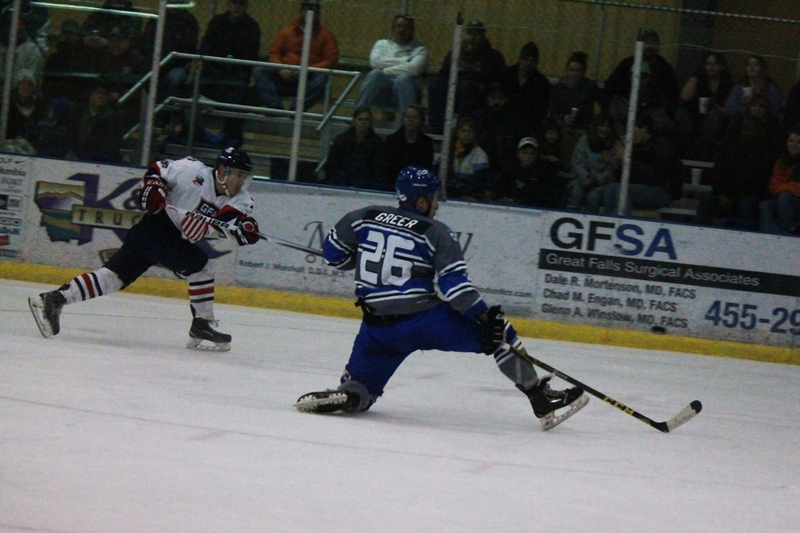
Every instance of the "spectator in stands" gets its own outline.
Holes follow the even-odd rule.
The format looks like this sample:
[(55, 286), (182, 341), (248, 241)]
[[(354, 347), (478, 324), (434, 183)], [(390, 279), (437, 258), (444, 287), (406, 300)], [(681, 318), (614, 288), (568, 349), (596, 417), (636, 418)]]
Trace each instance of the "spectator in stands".
[(588, 195), (591, 200), (589, 210), (598, 211), (601, 200), (602, 187), (618, 179), (618, 174), (621, 166), (623, 151), (623, 146), (613, 126), (613, 119), (607, 113), (598, 113), (594, 118), (587, 129), (586, 134), (582, 136), (575, 147), (571, 159), (571, 174), (572, 178), (568, 185), (567, 208), (578, 210), (584, 208), (584, 201)]
[[(633, 147), (626, 204), (623, 211), (623, 215), (630, 215), (633, 209), (648, 210), (656, 210), (667, 206), (679, 195), (680, 181), (675, 178), (680, 176), (680, 163), (674, 143), (665, 136), (656, 132), (653, 118), (647, 114), (639, 114), (636, 120), (633, 138)], [(615, 182), (607, 185), (604, 190), (601, 206), (605, 213), (616, 214), (618, 205), (621, 183)]]
[(547, 114), (552, 87), (547, 77), (538, 70), (540, 55), (538, 47), (533, 41), (529, 41), (521, 48), (518, 61), (514, 64), (504, 68), (500, 75), (500, 82), (508, 89), (510, 100), (510, 108), (523, 119), (529, 132), (532, 132)]
[(519, 141), (514, 162), (505, 168), (492, 183), (487, 192), (489, 196), (501, 202), (516, 203), (527, 206), (545, 208), (563, 208), (565, 196), (565, 180), (542, 164), (540, 157), (538, 141), (532, 137), (525, 137)]
[(133, 46), (133, 39), (131, 35), (127, 34), (128, 28), (124, 26), (115, 26), (106, 37), (109, 46), (101, 50), (97, 63), (97, 69), (104, 79), (108, 88), (112, 107), (115, 107), (122, 122), (122, 126), (127, 130), (139, 121), (141, 99), (139, 94), (120, 104), (119, 100), (126, 93), (150, 70), (151, 64), (141, 56)]
[[(644, 45), (643, 51), (639, 101), (640, 110), (649, 114), (654, 120), (655, 125), (658, 130), (668, 129), (678, 106), (678, 97), (679, 89), (677, 76), (673, 67), (659, 52), (660, 46), (660, 36), (655, 30), (649, 29), (643, 31), (640, 38)], [(630, 97), (631, 81), (635, 57), (631, 56), (621, 61), (613, 71), (607, 80), (604, 88), (611, 115), (617, 124), (626, 125)]]
[(793, 85), (787, 96), (784, 112), (784, 129), (789, 130), (800, 124), (800, 80)]
[[(199, 24), (196, 18), (187, 8), (171, 8), (167, 7), (164, 28), (163, 40), (161, 54), (162, 59), (172, 52), (195, 54), (197, 50), (199, 34)], [(160, 72), (158, 96), (159, 102), (168, 96), (185, 96), (185, 85), (188, 78), (188, 67), (192, 60), (186, 59), (172, 59)], [(138, 48), (144, 58), (151, 61), (154, 51), (155, 37), (158, 23), (157, 19), (150, 19), (147, 23), (141, 37)], [(167, 4), (182, 4), (185, 0), (168, 0)]]
[(744, 115), (740, 115), (733, 118), (730, 122), (732, 129), (738, 129), (744, 119), (751, 117), (762, 123), (764, 127), (767, 140), (771, 145), (776, 146), (779, 151), (785, 137), (785, 133), (782, 129), (778, 117), (774, 115), (771, 105), (767, 97), (761, 94), (754, 94), (752, 98), (748, 104), (744, 105)]
[(532, 132), (521, 116), (518, 109), (513, 109), (510, 105), (510, 100), (507, 88), (499, 82), (495, 82), (488, 93), (486, 106), (468, 115), (473, 118), (477, 145), (483, 149), (488, 157), (491, 173), (497, 173), (517, 159), (516, 152), (519, 140)]
[[(24, 24), (24, 30), (27, 34), (38, 46), (43, 56), (47, 54), (49, 46), (48, 40), (50, 32), (50, 15), (47, 7), (40, 5), (36, 5), (30, 0), (22, 0), (20, 8), (20, 19)], [(0, 12), (4, 14), (13, 12), (13, 4), (14, 0), (2, 0), (0, 3)], [(3, 18), (2, 23), (7, 24), (5, 21), (10, 19)]]
[(17, 76), (10, 95), (8, 123), (6, 136), (10, 139), (21, 137), (34, 145), (37, 135), (37, 124), (45, 115), (46, 107), (41, 94), (37, 86), (33, 72), (24, 69), (17, 72)]
[(421, 101), (423, 86), (422, 78), (428, 66), (428, 52), (424, 45), (415, 37), (414, 19), (406, 14), (398, 14), (393, 17), (392, 30), (393, 34), (391, 38), (377, 40), (370, 53), (370, 65), (372, 69), (361, 86), (355, 102), (356, 107), (375, 105), (387, 110), (404, 112), (406, 108)]
[[(320, 22), (320, 3), (306, 0), (301, 4), (301, 15), (290, 25), (281, 30), (270, 48), (268, 62), (273, 63), (298, 66), (301, 62), (306, 11), (314, 12), (312, 36), (310, 46), (309, 67), (318, 68), (334, 68), (338, 63), (339, 49), (334, 33)], [(255, 67), (254, 74), (258, 95), (263, 103), (269, 108), (284, 109), (282, 97), (297, 97), (300, 70), (263, 66)], [(323, 98), (329, 77), (326, 73), (308, 71), (303, 109), (309, 109)], [(296, 102), (292, 102), (291, 109), (296, 109)]]
[(46, 98), (50, 99), (60, 97), (65, 97), (74, 102), (82, 100), (88, 90), (87, 79), (79, 75), (90, 71), (92, 67), (87, 62), (80, 25), (76, 20), (68, 19), (62, 22), (55, 50), (48, 55), (44, 63), (45, 77), (43, 83), (42, 90)]
[[(494, 81), (499, 81), (506, 64), (502, 53), (492, 47), (486, 36), (486, 28), (482, 22), (474, 20), (467, 24), (463, 35), (458, 65), (458, 77), (455, 98), (455, 114), (465, 115), (486, 105), (486, 96)], [(444, 124), (448, 85), (452, 60), (452, 50), (446, 56), (438, 74), (429, 80), (429, 130), (435, 133), (441, 133)]]
[[(199, 54), (215, 57), (257, 61), (259, 57), (261, 30), (258, 23), (247, 13), (248, 0), (228, 0), (227, 10), (213, 17), (209, 22), (200, 44)], [(236, 104), (246, 104), (248, 100), (248, 88), (250, 84), (251, 66), (212, 61), (204, 63), (202, 71), (202, 95), (217, 101)], [(242, 142), (243, 121), (240, 119), (226, 118), (219, 144), (227, 146), (240, 146)]]
[(586, 77), (586, 73), (588, 65), (588, 55), (584, 52), (578, 51), (572, 53), (567, 62), (567, 72), (552, 89), (550, 94), (548, 115), (567, 133), (572, 135), (577, 139), (584, 133), (593, 116), (595, 105), (599, 107), (603, 105), (603, 99), (602, 92), (596, 82)]
[(753, 54), (747, 58), (745, 73), (740, 82), (733, 86), (729, 95), (725, 108), (726, 114), (729, 118), (744, 114), (746, 105), (750, 102), (754, 94), (760, 94), (766, 96), (772, 108), (772, 113), (776, 116), (780, 115), (782, 107), (782, 96), (780, 88), (773, 78), (768, 74), (768, 67), (765, 57)]
[(485, 191), (490, 178), (490, 168), (487, 154), (477, 143), (476, 128), (473, 118), (469, 116), (459, 117), (456, 127), (455, 140), (450, 158), (449, 173), (447, 184), (447, 195), (451, 198), (478, 199), (485, 199)]
[[(16, 46), (14, 50), (11, 81), (12, 85), (21, 71), (25, 70), (33, 73), (35, 78), (37, 87), (41, 87), (43, 72), (43, 53), (41, 49), (28, 33), (25, 16), (20, 16), (19, 20)], [(13, 12), (13, 5), (9, 4), (0, 11), (0, 94), (4, 85), (6, 60)]]
[(550, 173), (557, 174), (562, 174), (568, 170), (569, 157), (565, 154), (571, 155), (574, 150), (574, 146), (571, 146), (569, 152), (565, 151), (565, 146), (563, 130), (554, 119), (546, 118), (541, 121), (536, 130), (535, 136), (538, 141), (539, 147), (539, 158), (543, 167)]
[(680, 106), (676, 112), (676, 122), (685, 148), (681, 151), (688, 157), (706, 159), (712, 155), (722, 138), (725, 128), (725, 106), (733, 84), (725, 56), (719, 52), (713, 51), (707, 53), (702, 64), (687, 81), (680, 93)]
[(761, 230), (770, 233), (787, 235), (797, 230), (800, 219), (800, 128), (796, 127), (789, 131), (784, 152), (775, 164), (769, 184), (768, 190), (772, 199), (763, 202), (759, 205)]
[(372, 125), (373, 117), (369, 108), (363, 107), (354, 109), (351, 127), (337, 136), (334, 140), (326, 162), (326, 181), (331, 184), (377, 190), (392, 190), (394, 182), (388, 179), (384, 171), (384, 145), (382, 140), (375, 132)]
[(96, 83), (90, 93), (86, 102), (75, 109), (72, 121), (75, 127), (73, 134), (75, 143), (75, 151), (72, 157), (82, 160), (115, 163), (120, 161), (120, 151), (123, 133), (119, 116), (112, 106), (110, 100), (109, 91), (106, 85), (102, 83)]
[[(774, 164), (780, 153), (780, 142), (767, 130), (767, 123), (752, 114), (739, 122), (738, 128), (725, 137), (715, 158), (710, 180), (713, 191), (701, 199), (697, 215), (697, 223), (708, 224), (716, 218), (730, 219), (732, 226), (742, 229), (753, 230), (758, 228), (758, 204), (766, 199), (769, 179)], [(761, 105), (768, 107), (768, 102)]]
[(107, 36), (108, 46), (100, 59), (98, 71), (116, 84), (119, 91), (124, 92), (128, 90), (142, 78), (143, 74), (149, 72), (151, 65), (133, 46), (133, 37), (127, 31), (126, 27), (114, 27)]
[(434, 146), (433, 139), (424, 133), (423, 129), (424, 123), (424, 110), (420, 105), (411, 104), (403, 113), (402, 124), (398, 130), (386, 137), (385, 144), (385, 158), (386, 182), (391, 183), (396, 179), (398, 174), (404, 167), (411, 166), (433, 170), (434, 162)]
[[(141, 18), (118, 13), (103, 11), (96, 11), (90, 13), (86, 18), (82, 26), (82, 33), (85, 47), (92, 49), (103, 49), (109, 46), (109, 37), (115, 28), (129, 36), (134, 40), (138, 39), (141, 32)], [(132, 0), (108, 0), (103, 4), (102, 9), (135, 13), (139, 11), (133, 7)]]
[(73, 151), (75, 129), (72, 123), (70, 101), (64, 97), (51, 99), (48, 105), (46, 115), (37, 125), (37, 133), (35, 137), (34, 145), (37, 155), (48, 157), (63, 158)]

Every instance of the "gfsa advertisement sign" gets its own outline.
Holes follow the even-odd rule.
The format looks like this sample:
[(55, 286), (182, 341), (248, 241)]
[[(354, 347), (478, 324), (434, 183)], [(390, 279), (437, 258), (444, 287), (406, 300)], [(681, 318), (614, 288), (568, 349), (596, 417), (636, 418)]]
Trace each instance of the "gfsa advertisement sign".
[(556, 215), (551, 213), (548, 218), (546, 237), (540, 249), (532, 315), (537, 318), (657, 331), (795, 347), (800, 334), (800, 278), (792, 265), (798, 265), (797, 246), (792, 238), (601, 217)]

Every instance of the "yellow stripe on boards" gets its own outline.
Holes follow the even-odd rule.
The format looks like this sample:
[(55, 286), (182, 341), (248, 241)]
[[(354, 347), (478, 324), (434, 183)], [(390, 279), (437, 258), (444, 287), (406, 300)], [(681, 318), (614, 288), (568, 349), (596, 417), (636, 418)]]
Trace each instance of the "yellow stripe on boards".
[[(525, 337), (636, 348), (701, 354), (795, 365), (800, 364), (800, 350), (737, 342), (714, 340), (691, 337), (543, 321), (514, 317), (510, 320), (521, 337)], [(272, 309), (345, 318), (360, 318), (362, 312), (352, 304), (354, 300), (301, 293), (292, 293), (240, 287), (215, 286), (215, 301), (219, 303)], [(0, 262), (0, 278), (59, 286), (84, 271), (59, 267), (5, 262)], [(130, 293), (185, 299), (187, 295), (186, 281), (142, 277), (125, 290)]]

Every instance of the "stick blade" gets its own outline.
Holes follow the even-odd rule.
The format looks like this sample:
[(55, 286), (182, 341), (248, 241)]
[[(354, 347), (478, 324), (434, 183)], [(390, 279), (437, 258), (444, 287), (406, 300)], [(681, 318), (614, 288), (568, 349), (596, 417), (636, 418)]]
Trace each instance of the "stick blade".
[(655, 427), (664, 433), (672, 431), (681, 425), (689, 421), (702, 411), (702, 403), (697, 400), (693, 401), (675, 416), (667, 421), (655, 424)]

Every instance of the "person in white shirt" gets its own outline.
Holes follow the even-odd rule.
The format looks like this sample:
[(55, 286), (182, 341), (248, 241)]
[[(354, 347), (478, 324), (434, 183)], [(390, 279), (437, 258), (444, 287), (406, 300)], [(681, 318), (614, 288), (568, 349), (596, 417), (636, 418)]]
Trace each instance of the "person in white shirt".
[(399, 14), (394, 16), (392, 24), (392, 38), (377, 40), (370, 54), (370, 65), (373, 70), (367, 76), (360, 89), (355, 102), (355, 107), (374, 106), (403, 113), (408, 106), (420, 103), (422, 95), (422, 76), (428, 67), (428, 52), (421, 42), (415, 38), (414, 19), (406, 14)]

